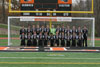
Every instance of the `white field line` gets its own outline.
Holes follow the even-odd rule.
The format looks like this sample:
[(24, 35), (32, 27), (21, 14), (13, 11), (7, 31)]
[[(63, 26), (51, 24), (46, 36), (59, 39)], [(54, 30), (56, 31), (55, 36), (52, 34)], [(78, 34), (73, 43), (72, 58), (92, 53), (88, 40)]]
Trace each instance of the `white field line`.
[(73, 60), (81, 60), (79, 59), (84, 60), (100, 60), (100, 58), (67, 58), (55, 57), (0, 57), (0, 59), (43, 59), (56, 60), (66, 60), (64, 59)]

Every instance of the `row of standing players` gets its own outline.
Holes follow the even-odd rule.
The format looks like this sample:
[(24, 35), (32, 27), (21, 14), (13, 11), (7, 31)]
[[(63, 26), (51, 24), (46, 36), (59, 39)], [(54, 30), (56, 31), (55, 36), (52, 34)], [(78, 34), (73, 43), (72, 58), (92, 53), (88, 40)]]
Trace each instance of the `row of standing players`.
[[(69, 47), (87, 47), (88, 30), (86, 26), (82, 27), (84, 28), (78, 27), (78, 28), (77, 30), (75, 26), (74, 25), (72, 29), (70, 29), (70, 26), (68, 26), (65, 28), (63, 24), (62, 27), (58, 26), (57, 27), (56, 29), (53, 24), (51, 28), (50, 28), (48, 24), (46, 27), (42, 26), (40, 27), (38, 24), (37, 26), (33, 25), (32, 29), (31, 26), (28, 26), (28, 27), (26, 30), (23, 25), (22, 29), (20, 29), (20, 36), (21, 42), (21, 46), (46, 46), (50, 45), (52, 47), (56, 46)], [(26, 42), (27, 39), (27, 44)]]

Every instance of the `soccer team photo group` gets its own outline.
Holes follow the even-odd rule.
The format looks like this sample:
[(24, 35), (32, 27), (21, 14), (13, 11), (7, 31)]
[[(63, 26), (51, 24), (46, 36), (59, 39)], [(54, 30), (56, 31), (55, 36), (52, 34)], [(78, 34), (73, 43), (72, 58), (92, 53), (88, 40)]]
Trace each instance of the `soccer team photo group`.
[(100, 67), (100, 0), (0, 0), (0, 67)]

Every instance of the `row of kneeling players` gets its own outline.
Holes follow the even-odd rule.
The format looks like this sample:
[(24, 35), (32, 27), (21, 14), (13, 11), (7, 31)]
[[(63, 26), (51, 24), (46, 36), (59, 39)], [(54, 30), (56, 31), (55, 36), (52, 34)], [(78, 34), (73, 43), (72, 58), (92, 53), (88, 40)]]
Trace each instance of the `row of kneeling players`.
[[(32, 36), (29, 32), (29, 35), (26, 36), (24, 33), (22, 33), (21, 38), (21, 46), (47, 46), (56, 47), (54, 46), (59, 47), (87, 47), (87, 41), (84, 40), (86, 40), (88, 39), (84, 38), (84, 37), (80, 32), (79, 35), (76, 35), (76, 33), (71, 34), (73, 35), (67, 34), (69, 35), (64, 35), (64, 34), (63, 32), (60, 36), (57, 32), (56, 35), (50, 34), (49, 36), (46, 32), (43, 36), (41, 32), (38, 36), (36, 33), (36, 31)], [(84, 45), (84, 41), (86, 42)]]

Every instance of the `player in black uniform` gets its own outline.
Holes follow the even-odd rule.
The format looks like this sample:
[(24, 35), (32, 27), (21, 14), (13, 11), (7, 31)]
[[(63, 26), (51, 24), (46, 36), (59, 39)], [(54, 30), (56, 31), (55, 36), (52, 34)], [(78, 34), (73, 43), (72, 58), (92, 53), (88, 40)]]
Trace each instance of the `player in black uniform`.
[(38, 42), (40, 47), (43, 47), (44, 45), (43, 41), (44, 37), (42, 34), (42, 32), (40, 32), (39, 37), (39, 38)]
[(53, 34), (51, 32), (50, 39), (51, 47), (53, 47), (55, 42), (55, 39)]
[(64, 32), (62, 32), (61, 37), (61, 46), (64, 47), (65, 47), (65, 37)]
[(83, 39), (84, 37), (83, 42), (83, 46), (84, 48), (84, 44), (86, 48), (87, 46), (87, 42), (88, 34), (88, 30), (86, 26), (84, 26), (83, 31)]
[(27, 46), (32, 46), (31, 35), (31, 33), (28, 33), (27, 38)]
[(83, 47), (83, 38), (82, 33), (79, 33), (78, 38), (77, 46), (79, 47)]
[(73, 33), (72, 38), (72, 47), (76, 47), (76, 43), (77, 37), (76, 33)]
[(70, 26), (67, 26), (67, 29), (66, 27), (65, 32), (67, 35), (71, 33), (71, 31)]
[(48, 42), (48, 36), (47, 32), (45, 32), (44, 37), (44, 46), (47, 46)]
[(31, 33), (31, 26), (28, 26), (27, 31), (27, 37), (29, 33), (30, 35)]
[(65, 34), (65, 29), (64, 25), (62, 25), (61, 32)]
[(59, 25), (58, 25), (56, 29), (56, 34), (57, 32), (60, 36), (61, 30), (61, 29)]
[(49, 36), (50, 33), (50, 28), (48, 24), (45, 29), (45, 33), (46, 31)]
[(73, 33), (77, 34), (77, 30), (75, 26), (74, 25), (71, 32), (73, 35)]
[(31, 32), (33, 36), (34, 32), (36, 32), (36, 29), (34, 24), (31, 31)]
[(21, 46), (26, 46), (25, 40), (26, 40), (25, 34), (23, 33), (22, 33), (20, 38), (21, 40)]
[(35, 31), (34, 34), (32, 36), (32, 43), (33, 41), (32, 46), (37, 46), (37, 35)]
[(69, 47), (71, 46), (71, 39), (72, 37), (68, 31), (66, 38), (66, 46)]
[(41, 34), (40, 33), (40, 26), (38, 24), (36, 30), (37, 35)]
[(42, 34), (43, 36), (45, 32), (45, 29), (43, 25), (40, 29), (40, 31)]
[(60, 32), (56, 32), (55, 39), (55, 43), (58, 47), (59, 45), (59, 37), (58, 33)]
[(20, 34), (21, 36), (24, 32), (24, 36), (26, 33), (26, 29), (25, 31), (24, 25), (21, 30), (20, 28)]
[(81, 33), (82, 35), (82, 30), (80, 26), (79, 26), (77, 31), (77, 35), (79, 35)]

